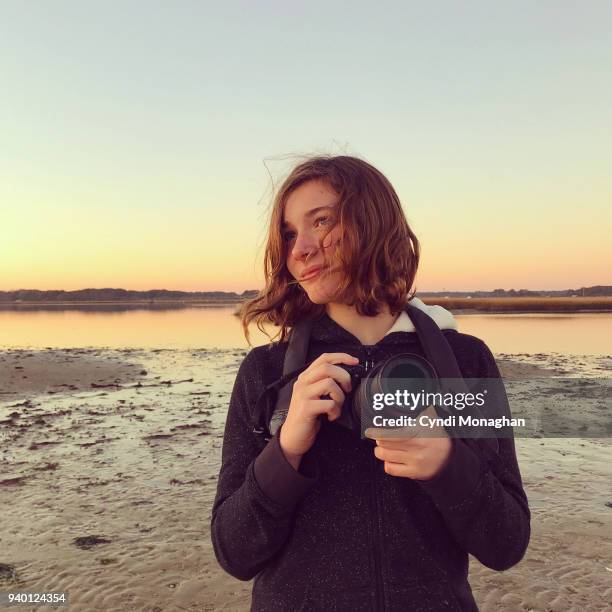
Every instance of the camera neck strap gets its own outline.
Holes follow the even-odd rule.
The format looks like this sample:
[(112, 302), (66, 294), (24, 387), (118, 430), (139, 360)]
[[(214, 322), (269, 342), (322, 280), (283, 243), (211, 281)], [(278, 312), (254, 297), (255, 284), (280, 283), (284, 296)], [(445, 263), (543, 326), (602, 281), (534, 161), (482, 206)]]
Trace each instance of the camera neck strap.
[[(276, 432), (286, 417), (290, 403), (295, 378), (305, 368), (311, 333), (314, 323), (313, 319), (305, 319), (295, 324), (290, 333), (284, 360), (282, 378), (266, 388), (257, 402), (266, 399), (265, 407), (262, 411), (258, 404), (256, 412), (260, 418), (255, 428), (257, 433), (264, 434), (268, 438)], [(427, 358), (434, 368), (439, 378), (454, 379), (458, 382), (455, 391), (467, 390), (451, 347), (434, 320), (415, 306), (407, 304), (405, 310), (415, 327), (419, 339)], [(272, 390), (276, 392), (275, 402), (271, 402), (269, 394)]]
[(461, 379), (463, 378), (453, 352), (447, 340), (438, 326), (432, 318), (420, 309), (410, 304), (407, 304), (405, 310), (412, 321), (415, 327), (418, 338), (427, 358), (433, 366), (439, 378), (446, 379)]
[[(256, 402), (253, 433), (263, 436), (266, 442), (276, 433), (286, 418), (289, 408), (295, 379), (306, 367), (307, 356), (314, 320), (306, 319), (295, 324), (290, 333), (284, 360), (282, 377), (265, 388)], [(438, 377), (446, 380), (446, 387), (452, 382), (452, 387), (444, 390), (455, 392), (467, 392), (468, 388), (465, 382), (452, 349), (446, 338), (434, 320), (424, 312), (411, 304), (407, 304), (405, 310), (413, 323), (422, 348), (427, 358), (434, 368)], [(498, 449), (497, 439), (483, 440), (486, 453), (495, 459)], [(470, 444), (476, 441), (469, 440)]]

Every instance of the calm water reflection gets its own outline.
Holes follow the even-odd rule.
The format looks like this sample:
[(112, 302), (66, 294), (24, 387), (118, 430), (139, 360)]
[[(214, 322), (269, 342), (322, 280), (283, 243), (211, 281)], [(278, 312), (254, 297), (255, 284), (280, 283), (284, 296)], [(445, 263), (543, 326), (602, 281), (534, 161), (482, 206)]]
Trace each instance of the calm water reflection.
[[(247, 346), (238, 319), (233, 316), (234, 306), (226, 307), (200, 307), (162, 310), (136, 309), (107, 310), (91, 309), (0, 310), (0, 347), (63, 347), (101, 346), (117, 348), (125, 347), (228, 348)], [(520, 353), (554, 352), (599, 355), (609, 354), (612, 335), (612, 313), (580, 313), (576, 314), (476, 314), (456, 316), (460, 331), (477, 336), (485, 341), (493, 352)], [(254, 329), (251, 340), (256, 344), (266, 343), (266, 337)]]

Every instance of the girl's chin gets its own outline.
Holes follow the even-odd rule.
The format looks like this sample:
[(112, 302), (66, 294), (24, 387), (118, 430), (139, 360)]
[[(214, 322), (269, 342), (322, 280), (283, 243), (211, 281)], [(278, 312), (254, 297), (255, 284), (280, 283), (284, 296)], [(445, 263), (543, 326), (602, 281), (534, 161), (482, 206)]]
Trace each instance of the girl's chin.
[(305, 291), (310, 301), (316, 304), (326, 304), (334, 300), (334, 296), (332, 292), (327, 292), (319, 290), (313, 288), (309, 290), (305, 288)]

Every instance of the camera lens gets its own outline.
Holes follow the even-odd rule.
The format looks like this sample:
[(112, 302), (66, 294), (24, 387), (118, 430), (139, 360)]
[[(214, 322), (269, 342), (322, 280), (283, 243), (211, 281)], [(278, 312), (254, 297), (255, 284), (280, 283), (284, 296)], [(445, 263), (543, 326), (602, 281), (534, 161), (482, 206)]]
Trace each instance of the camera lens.
[(423, 358), (417, 355), (407, 354), (402, 354), (386, 360), (377, 377), (376, 391), (384, 393), (394, 393), (398, 390), (403, 392), (404, 390), (413, 391), (417, 391), (416, 387), (425, 391), (432, 391), (436, 386), (436, 374), (434, 368)]

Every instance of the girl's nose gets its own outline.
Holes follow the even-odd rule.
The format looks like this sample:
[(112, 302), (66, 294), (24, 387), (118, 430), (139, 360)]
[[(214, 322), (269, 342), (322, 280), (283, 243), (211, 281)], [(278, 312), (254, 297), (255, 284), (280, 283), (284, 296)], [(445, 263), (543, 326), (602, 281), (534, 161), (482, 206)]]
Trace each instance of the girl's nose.
[(313, 254), (318, 247), (317, 243), (313, 236), (306, 234), (301, 234), (296, 237), (292, 250), (292, 256), (297, 260), (303, 259), (305, 260)]

